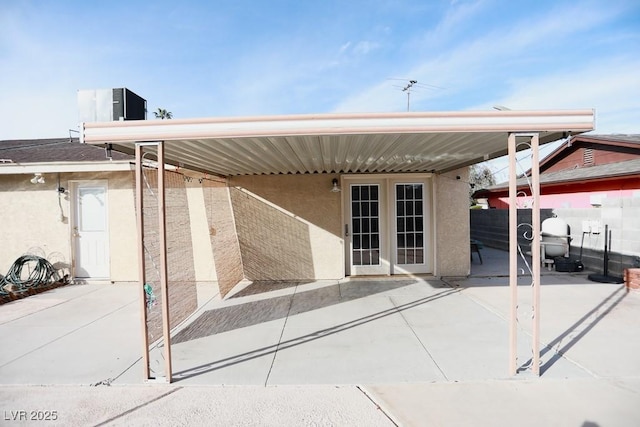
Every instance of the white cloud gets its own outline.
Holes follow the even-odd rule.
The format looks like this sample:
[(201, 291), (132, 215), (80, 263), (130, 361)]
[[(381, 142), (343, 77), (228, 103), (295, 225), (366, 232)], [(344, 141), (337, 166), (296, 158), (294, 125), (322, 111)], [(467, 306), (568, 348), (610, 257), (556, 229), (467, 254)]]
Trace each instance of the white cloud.
[[(633, 132), (640, 133), (640, 79), (637, 71), (640, 67), (640, 60), (636, 56), (608, 58), (605, 62), (598, 58), (590, 62), (580, 63), (568, 70), (525, 80), (519, 79), (510, 83), (510, 93), (506, 96), (490, 102), (494, 105), (504, 105), (512, 109), (541, 109), (560, 108), (564, 109), (583, 108), (595, 108), (597, 120), (597, 133), (628, 133)], [(478, 106), (488, 108), (488, 104)], [(627, 120), (635, 116), (636, 120)]]
[(362, 41), (358, 43), (357, 44), (353, 50), (355, 54), (360, 55), (365, 55), (376, 49), (380, 46), (378, 43), (369, 41)]

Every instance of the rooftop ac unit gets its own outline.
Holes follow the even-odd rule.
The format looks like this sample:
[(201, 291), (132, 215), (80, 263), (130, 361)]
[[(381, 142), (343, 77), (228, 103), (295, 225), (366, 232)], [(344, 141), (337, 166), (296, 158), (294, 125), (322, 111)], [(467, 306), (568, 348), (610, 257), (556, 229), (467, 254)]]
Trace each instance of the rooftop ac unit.
[(79, 122), (98, 122), (128, 120), (146, 120), (146, 100), (126, 88), (114, 88), (116, 89), (78, 90)]

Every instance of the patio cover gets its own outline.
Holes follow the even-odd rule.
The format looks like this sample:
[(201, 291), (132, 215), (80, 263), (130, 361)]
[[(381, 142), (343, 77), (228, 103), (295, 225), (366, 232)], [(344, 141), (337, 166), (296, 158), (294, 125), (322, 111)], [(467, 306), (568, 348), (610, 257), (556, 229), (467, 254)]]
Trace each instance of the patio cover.
[(165, 148), (165, 161), (176, 166), (214, 175), (225, 176), (259, 174), (334, 173), (357, 173), (444, 172), (505, 155), (507, 151), (507, 137), (509, 133), (539, 133), (540, 144), (556, 141), (569, 135), (594, 130), (594, 110), (563, 110), (556, 111), (415, 112), (399, 113), (302, 115), (251, 117), (128, 121), (83, 123), (81, 129), (81, 141), (89, 144), (112, 144), (114, 150), (133, 154), (136, 143), (163, 141)]
[[(283, 174), (337, 172), (343, 173), (424, 172), (443, 173), (509, 153), (510, 298), (511, 302), (510, 329), (509, 374), (517, 374), (517, 262), (516, 151), (531, 147), (532, 165), (532, 241), (540, 241), (539, 185), (539, 146), (568, 136), (594, 130), (594, 110), (559, 111), (423, 112), (419, 113), (337, 114), (179, 120), (130, 121), (82, 123), (81, 142), (92, 144), (111, 144), (115, 150), (136, 155), (136, 177), (137, 211), (142, 212), (142, 157), (147, 154), (155, 155), (159, 165), (169, 164), (222, 177), (251, 174)], [(539, 306), (540, 296), (540, 246), (532, 244), (533, 326), (532, 349), (532, 372), (539, 376), (540, 358), (539, 344), (540, 326)], [(163, 302), (168, 298), (166, 261), (165, 198), (164, 167), (158, 175), (158, 195), (160, 247), (160, 278)], [(138, 215), (141, 310), (143, 317), (145, 379), (149, 379), (149, 359), (144, 288), (143, 215)], [(163, 332), (166, 381), (171, 382), (171, 345), (167, 304), (163, 304)]]

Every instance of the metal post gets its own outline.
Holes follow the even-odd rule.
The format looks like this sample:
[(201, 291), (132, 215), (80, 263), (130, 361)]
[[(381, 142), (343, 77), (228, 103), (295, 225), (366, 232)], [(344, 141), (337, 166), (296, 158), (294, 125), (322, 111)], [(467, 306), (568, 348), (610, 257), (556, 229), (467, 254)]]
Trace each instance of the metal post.
[(532, 373), (539, 376), (540, 370), (540, 312), (539, 308), (540, 302), (540, 272), (541, 268), (540, 249), (541, 235), (540, 212), (539, 148), (539, 134), (533, 134), (531, 140), (532, 162), (531, 166), (532, 192), (533, 201), (532, 212), (533, 243), (531, 246), (532, 252), (533, 274), (533, 319), (532, 332), (533, 336), (532, 349), (533, 353), (532, 366)]
[(510, 306), (509, 339), (510, 344), (509, 351), (509, 374), (513, 376), (517, 370), (517, 283), (518, 279), (517, 270), (517, 258), (518, 254), (517, 247), (517, 189), (516, 180), (517, 176), (516, 169), (516, 134), (510, 133), (508, 137), (509, 177), (509, 263)]
[(143, 366), (143, 373), (145, 381), (150, 379), (149, 358), (149, 339), (147, 325), (146, 294), (144, 287), (146, 279), (144, 243), (143, 188), (142, 163), (143, 149), (141, 145), (136, 145), (135, 150), (136, 164), (135, 162), (136, 200), (137, 223), (138, 257), (139, 279), (140, 304), (141, 316), (143, 354), (142, 358)]
[(169, 307), (168, 282), (167, 257), (166, 220), (165, 187), (164, 142), (159, 142), (157, 147), (158, 177), (158, 217), (159, 225), (160, 279), (162, 298), (162, 311), (163, 333), (164, 346), (165, 372), (166, 381), (170, 383), (172, 379), (171, 346), (170, 328)]

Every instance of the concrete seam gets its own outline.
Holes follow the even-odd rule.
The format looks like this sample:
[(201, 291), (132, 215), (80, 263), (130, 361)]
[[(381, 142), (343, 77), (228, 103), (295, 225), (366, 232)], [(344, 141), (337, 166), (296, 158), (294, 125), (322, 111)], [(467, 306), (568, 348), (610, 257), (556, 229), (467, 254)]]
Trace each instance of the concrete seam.
[(377, 409), (381, 411), (393, 425), (398, 426), (402, 425), (401, 424), (400, 422), (394, 419), (389, 410), (385, 408), (380, 404), (374, 400), (374, 398), (370, 395), (360, 386), (356, 386), (357, 389), (365, 396), (375, 405)]
[(285, 319), (278, 342), (274, 351), (273, 350), (273, 355), (269, 370), (265, 379), (264, 387), (268, 385), (269, 378), (271, 374), (282, 340), (284, 333), (289, 317), (293, 303), (295, 295), (296, 295), (299, 284), (296, 284), (294, 291), (291, 297), (289, 305)]
[(443, 370), (429, 351), (426, 346), (418, 336), (415, 331), (409, 323), (406, 318), (400, 310), (397, 310), (397, 306), (392, 297), (388, 297), (390, 301), (396, 310), (400, 315), (415, 337), (434, 364), (438, 369), (446, 381), (449, 381), (449, 379)]

